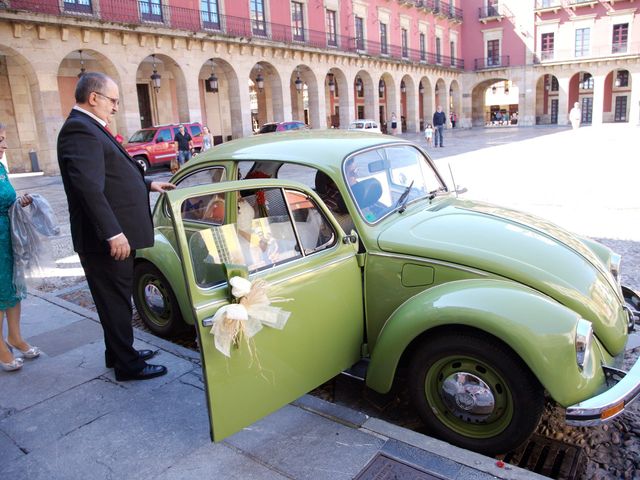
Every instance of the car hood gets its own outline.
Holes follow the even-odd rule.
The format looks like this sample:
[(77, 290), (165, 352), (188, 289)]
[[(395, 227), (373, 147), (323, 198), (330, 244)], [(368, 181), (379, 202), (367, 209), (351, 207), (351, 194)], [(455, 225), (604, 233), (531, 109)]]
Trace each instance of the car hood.
[(444, 261), (473, 268), (527, 285), (558, 301), (593, 323), (594, 332), (613, 356), (623, 350), (626, 342), (627, 324), (616, 282), (596, 255), (574, 235), (546, 220), (521, 212), (484, 203), (443, 198), (427, 208), (399, 218), (381, 233), (378, 239), (379, 247), (385, 251)]

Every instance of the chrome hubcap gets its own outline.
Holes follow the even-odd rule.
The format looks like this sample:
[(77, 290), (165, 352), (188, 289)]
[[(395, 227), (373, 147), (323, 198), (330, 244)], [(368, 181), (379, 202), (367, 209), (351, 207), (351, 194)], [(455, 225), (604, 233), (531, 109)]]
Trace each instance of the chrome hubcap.
[(451, 375), (445, 379), (442, 385), (441, 397), (444, 403), (451, 413), (457, 417), (466, 421), (482, 422), (488, 419), (494, 411), (495, 407), (495, 401), (494, 396), (489, 386), (482, 380), (478, 377), (468, 372), (458, 372)]
[(165, 310), (165, 300), (161, 292), (156, 285), (148, 284), (144, 288), (145, 301), (148, 306), (150, 310), (156, 314), (161, 315)]

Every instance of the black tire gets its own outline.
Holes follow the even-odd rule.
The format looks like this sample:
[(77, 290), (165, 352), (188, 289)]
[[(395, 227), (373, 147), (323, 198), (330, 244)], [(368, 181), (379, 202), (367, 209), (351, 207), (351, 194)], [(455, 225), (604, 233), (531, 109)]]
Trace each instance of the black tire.
[(456, 334), (450, 333), (432, 338), (421, 344), (413, 357), (410, 366), (409, 385), (412, 401), (431, 434), (457, 446), (488, 455), (494, 455), (511, 451), (528, 439), (535, 429), (540, 419), (545, 403), (543, 388), (525, 364), (506, 346), (494, 338), (487, 335), (466, 332)]
[(134, 269), (134, 301), (137, 311), (147, 327), (155, 334), (162, 337), (173, 337), (185, 331), (188, 327), (183, 320), (178, 303), (169, 283), (159, 270), (147, 262), (139, 262)]
[(132, 158), (141, 166), (142, 166), (144, 172), (147, 173), (150, 168), (150, 165), (148, 160), (146, 157), (139, 155), (136, 156)]

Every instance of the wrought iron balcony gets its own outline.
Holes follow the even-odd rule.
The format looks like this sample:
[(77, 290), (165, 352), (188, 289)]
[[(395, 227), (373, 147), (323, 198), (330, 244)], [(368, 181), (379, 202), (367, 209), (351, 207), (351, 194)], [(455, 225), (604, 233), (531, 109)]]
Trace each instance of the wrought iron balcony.
[[(400, 45), (387, 45), (386, 51), (380, 43), (359, 38), (306, 29), (295, 29), (291, 25), (252, 20), (248, 18), (216, 14), (202, 10), (179, 7), (163, 4), (159, 5), (148, 0), (100, 0), (100, 10), (96, 9), (92, 0), (4, 0), (0, 5), (0, 9), (22, 11), (88, 20), (118, 23), (128, 25), (145, 25), (190, 31), (224, 35), (230, 37), (240, 37), (248, 39), (262, 39), (289, 44), (355, 53), (362, 53), (374, 56), (429, 64), (458, 69), (464, 69), (463, 59), (440, 56), (437, 62), (435, 54), (407, 48), (403, 49)], [(450, 10), (449, 4), (438, 2), (441, 9), (444, 4)], [(424, 0), (435, 4), (437, 0)], [(457, 15), (455, 8), (453, 15)]]
[(489, 6), (479, 7), (478, 10), (478, 16), (479, 20), (485, 22), (491, 19), (500, 19), (504, 16), (500, 12), (499, 5), (487, 5)]
[(507, 54), (502, 56), (488, 57), (478, 58), (474, 59), (474, 70), (482, 70), (498, 68), (504, 68), (510, 66), (510, 58)]

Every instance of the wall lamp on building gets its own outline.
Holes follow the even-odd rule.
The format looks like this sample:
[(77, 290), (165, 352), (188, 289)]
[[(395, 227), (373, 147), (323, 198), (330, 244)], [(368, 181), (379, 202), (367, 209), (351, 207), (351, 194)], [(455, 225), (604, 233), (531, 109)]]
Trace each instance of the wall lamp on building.
[(439, 91), (439, 88), (437, 84), (436, 83), (435, 90), (435, 94), (437, 95)]
[(256, 75), (255, 82), (260, 92), (262, 92), (264, 88), (264, 78), (262, 74), (262, 68), (258, 63), (258, 74)]
[(213, 58), (210, 59), (212, 69), (211, 74), (208, 78), (207, 81), (209, 85), (211, 92), (216, 93), (218, 93), (218, 79), (214, 72), (215, 64)]
[(385, 84), (383, 80), (380, 80), (379, 83), (379, 91), (380, 95), (384, 95), (385, 91)]
[(359, 94), (361, 92), (363, 87), (363, 83), (362, 79), (358, 76), (357, 76), (355, 81), (356, 85), (356, 88)]
[(421, 81), (419, 84), (419, 86), (418, 90), (420, 95), (423, 95), (425, 90), (423, 85)]
[(454, 88), (450, 87), (449, 92), (449, 96), (453, 96), (453, 89)]
[(329, 91), (332, 93), (336, 92), (335, 91), (335, 84), (334, 75), (330, 73), (329, 75), (328, 82)]
[(156, 62), (155, 54), (152, 54), (153, 68), (153, 72), (151, 76), (150, 77), (152, 86), (154, 89), (156, 93), (158, 93), (160, 89), (161, 85), (161, 75), (157, 73)]
[(406, 93), (406, 86), (404, 82), (405, 81), (401, 81), (400, 87), (401, 93)]
[(298, 68), (296, 68), (296, 79), (294, 82), (297, 93), (301, 93), (303, 88), (303, 82), (300, 77), (300, 74)]
[(497, 88), (494, 84), (491, 89), (493, 94), (496, 94), (497, 90)]
[(77, 76), (78, 79), (80, 79), (84, 74), (86, 70), (84, 66), (84, 62), (82, 54), (82, 50), (78, 50), (80, 57), (80, 71)]

